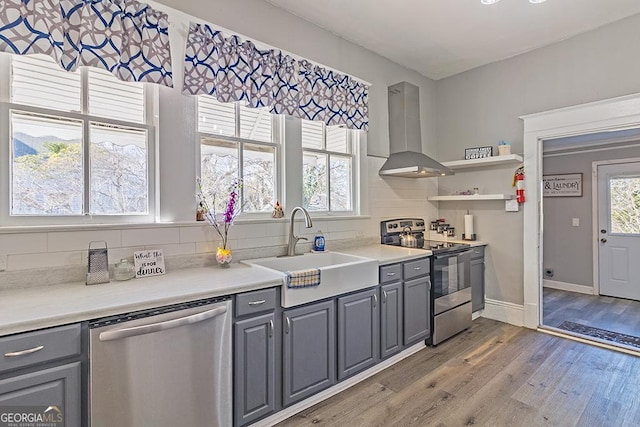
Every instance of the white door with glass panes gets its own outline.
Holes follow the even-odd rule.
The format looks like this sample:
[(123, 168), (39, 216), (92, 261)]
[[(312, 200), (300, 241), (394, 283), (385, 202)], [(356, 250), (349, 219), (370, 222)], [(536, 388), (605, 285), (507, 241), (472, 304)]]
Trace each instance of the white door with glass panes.
[(640, 300), (640, 162), (597, 165), (598, 205), (598, 230), (597, 235), (599, 251), (599, 278), (600, 294), (610, 296), (636, 300)]

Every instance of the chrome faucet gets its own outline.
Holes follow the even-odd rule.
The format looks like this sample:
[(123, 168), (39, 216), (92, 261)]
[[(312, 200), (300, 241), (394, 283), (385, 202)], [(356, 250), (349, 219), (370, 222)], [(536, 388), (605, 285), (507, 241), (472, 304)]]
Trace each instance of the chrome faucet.
[(287, 256), (295, 256), (295, 247), (299, 239), (300, 240), (309, 240), (304, 237), (298, 237), (294, 235), (294, 218), (297, 211), (302, 211), (305, 217), (305, 228), (312, 228), (312, 221), (310, 216), (307, 210), (301, 207), (294, 207), (291, 213), (290, 220), (289, 238), (288, 243)]

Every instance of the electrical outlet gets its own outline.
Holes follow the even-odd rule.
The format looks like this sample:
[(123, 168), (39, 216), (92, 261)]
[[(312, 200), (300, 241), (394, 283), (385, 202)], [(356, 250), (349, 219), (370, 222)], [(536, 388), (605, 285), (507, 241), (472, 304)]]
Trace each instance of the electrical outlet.
[(572, 226), (574, 227), (578, 227), (580, 225), (579, 218), (572, 218)]

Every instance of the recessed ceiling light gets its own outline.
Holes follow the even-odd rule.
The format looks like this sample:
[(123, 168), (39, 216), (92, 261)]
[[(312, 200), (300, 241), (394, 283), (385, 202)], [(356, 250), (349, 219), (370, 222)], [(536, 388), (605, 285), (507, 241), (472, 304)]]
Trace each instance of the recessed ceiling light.
[(529, 0), (529, 2), (533, 4), (537, 4), (545, 2), (547, 0)]
[(500, 0), (481, 0), (481, 3), (484, 5), (489, 5), (497, 3)]

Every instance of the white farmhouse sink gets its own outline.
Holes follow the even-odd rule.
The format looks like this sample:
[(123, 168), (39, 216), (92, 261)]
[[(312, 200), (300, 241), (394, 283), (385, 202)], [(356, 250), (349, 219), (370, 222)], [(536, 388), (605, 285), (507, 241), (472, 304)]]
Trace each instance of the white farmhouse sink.
[[(311, 253), (289, 257), (274, 257), (241, 261), (245, 264), (265, 268), (279, 272), (283, 274), (282, 307), (290, 307), (377, 285), (378, 281), (378, 264), (377, 260), (334, 252)], [(302, 288), (286, 288), (286, 272), (319, 268), (321, 273), (321, 282), (319, 286)]]

